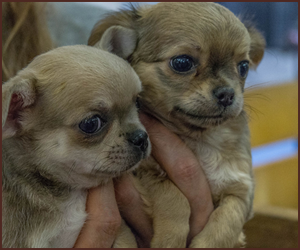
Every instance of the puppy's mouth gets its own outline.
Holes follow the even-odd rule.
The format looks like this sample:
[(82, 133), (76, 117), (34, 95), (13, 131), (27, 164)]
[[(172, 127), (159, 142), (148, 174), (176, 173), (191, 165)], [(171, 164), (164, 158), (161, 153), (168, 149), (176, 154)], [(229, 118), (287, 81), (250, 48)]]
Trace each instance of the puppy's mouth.
[(121, 176), (124, 173), (129, 173), (133, 171), (139, 166), (140, 162), (140, 159), (139, 161), (133, 162), (124, 166), (120, 167), (116, 169), (105, 169), (107, 170), (99, 169), (95, 169), (92, 172), (93, 175), (98, 175), (110, 177), (114, 177), (113, 178)]
[(134, 151), (132, 153), (128, 154), (121, 154), (117, 151), (114, 155), (113, 152), (107, 159), (101, 166), (102, 167), (95, 167), (92, 172), (92, 174), (105, 176), (110, 177), (114, 177), (112, 178), (118, 177), (125, 173), (129, 173), (133, 171), (139, 166), (140, 162), (148, 156), (147, 152), (141, 152), (137, 150)]
[(224, 114), (225, 110), (223, 110), (218, 114), (206, 115), (202, 115), (191, 112), (186, 111), (178, 106), (175, 106), (173, 110), (173, 115), (177, 118), (182, 119), (182, 123), (186, 126), (194, 130), (198, 130), (202, 131), (208, 128), (209, 127), (211, 127), (219, 125), (228, 119), (228, 117)]
[(138, 166), (140, 162), (141, 161), (137, 161), (136, 163), (129, 164), (117, 170), (97, 170), (100, 172), (104, 174), (111, 175), (115, 175), (113, 176), (119, 175), (126, 172), (130, 172), (136, 169)]
[(199, 119), (197, 120), (208, 119), (223, 119), (223, 115), (222, 117), (223, 112), (222, 111), (219, 115), (205, 116), (196, 114), (188, 112), (184, 110), (179, 107), (175, 107), (174, 109), (175, 111), (180, 113), (193, 119)]

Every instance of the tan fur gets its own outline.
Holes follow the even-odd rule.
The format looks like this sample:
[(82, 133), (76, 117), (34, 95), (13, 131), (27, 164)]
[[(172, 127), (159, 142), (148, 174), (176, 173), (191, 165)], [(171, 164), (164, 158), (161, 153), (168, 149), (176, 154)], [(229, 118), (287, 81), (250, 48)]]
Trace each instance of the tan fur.
[[(141, 93), (143, 109), (156, 117), (167, 127), (179, 135), (196, 154), (209, 182), (212, 192), (215, 209), (203, 231), (193, 239), (189, 247), (206, 248), (242, 246), (244, 237), (242, 233), (243, 224), (252, 216), (252, 204), (254, 188), (251, 165), (251, 154), (247, 118), (243, 108), (243, 95), (245, 80), (239, 76), (237, 67), (239, 62), (247, 59), (252, 67), (257, 66), (263, 56), (265, 41), (258, 31), (249, 24), (245, 25), (227, 9), (215, 3), (160, 3), (150, 7), (134, 8), (112, 14), (97, 23), (89, 39), (89, 45), (93, 45), (101, 39), (107, 39), (115, 26), (115, 31), (121, 27), (135, 31), (137, 43), (130, 56), (126, 57), (140, 77), (145, 91)], [(154, 235), (150, 247), (186, 247), (190, 212), (187, 200), (152, 158), (143, 162), (142, 167), (137, 170), (137, 186), (143, 196), (148, 212), (153, 219)], [(170, 62), (173, 56), (188, 55), (197, 59), (197, 66), (187, 74), (180, 74), (171, 69)], [(213, 95), (215, 89), (224, 86), (234, 89), (234, 103), (222, 111)], [(116, 53), (110, 47), (106, 50)], [(220, 118), (208, 118), (220, 115)]]
[[(57, 48), (37, 57), (24, 69), (2, 86), (2, 186), (3, 193), (2, 236), (2, 247), (72, 247), (87, 216), (85, 212), (85, 202), (88, 188), (94, 187), (137, 167), (140, 160), (149, 154), (149, 147), (143, 150), (132, 142), (136, 132), (144, 132), (143, 144), (148, 145), (147, 136), (138, 118), (136, 99), (141, 89), (140, 80), (128, 63), (116, 56), (102, 50), (82, 45)], [(91, 134), (84, 133), (79, 126), (83, 120), (96, 115), (101, 118), (102, 127), (98, 132)], [(123, 246), (135, 247), (134, 235), (123, 225), (118, 239), (132, 239), (128, 244), (123, 240)]]

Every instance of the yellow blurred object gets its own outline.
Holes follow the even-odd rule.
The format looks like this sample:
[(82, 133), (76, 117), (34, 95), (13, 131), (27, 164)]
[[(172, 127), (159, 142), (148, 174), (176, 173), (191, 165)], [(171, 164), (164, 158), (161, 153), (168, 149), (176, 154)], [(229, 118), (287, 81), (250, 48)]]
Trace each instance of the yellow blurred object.
[(274, 163), (269, 165), (254, 169), (254, 172), (256, 184), (256, 191), (254, 201), (255, 206), (274, 206), (290, 208), (298, 209), (298, 157), (294, 157), (289, 159)]
[(249, 124), (251, 133), (251, 143), (253, 147), (293, 137), (298, 137), (298, 82), (293, 82), (284, 84), (274, 85), (266, 87), (259, 87), (255, 89), (246, 91), (245, 96), (246, 110), (250, 118)]
[[(246, 111), (247, 109), (250, 119), (249, 123), (251, 134), (251, 141), (252, 147), (254, 147), (290, 138), (298, 138), (298, 82), (293, 82), (284, 84), (262, 87), (247, 91), (245, 95)], [(273, 206), (274, 208), (278, 207), (294, 209), (298, 209), (298, 156), (260, 167), (254, 169), (254, 173), (256, 184), (254, 207), (261, 209), (264, 207), (269, 208)]]

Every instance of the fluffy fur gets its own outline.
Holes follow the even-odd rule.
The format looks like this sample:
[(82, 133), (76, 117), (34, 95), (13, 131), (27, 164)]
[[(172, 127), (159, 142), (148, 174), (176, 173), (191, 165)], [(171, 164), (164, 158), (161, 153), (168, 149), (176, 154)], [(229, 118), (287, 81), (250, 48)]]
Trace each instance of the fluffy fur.
[[(141, 159), (149, 155), (148, 138), (144, 128), (138, 118), (136, 100), (141, 88), (140, 80), (129, 64), (119, 57), (98, 49), (82, 45), (57, 48), (37, 57), (24, 69), (2, 86), (2, 236), (2, 246), (20, 248), (39, 247), (73, 247), (86, 218), (85, 206), (87, 189), (105, 183), (111, 179), (136, 168)], [(90, 132), (81, 129), (83, 124), (92, 117), (99, 117), (97, 130)], [(127, 248), (136, 246), (134, 238), (129, 229), (120, 233), (123, 243), (131, 239)]]
[[(243, 225), (252, 215), (252, 206), (254, 185), (252, 173), (249, 131), (243, 101), (245, 77), (238, 72), (242, 61), (247, 61), (253, 67), (257, 66), (263, 57), (265, 42), (261, 34), (250, 24), (245, 25), (227, 9), (215, 3), (162, 3), (149, 7), (138, 7), (111, 14), (96, 24), (89, 39), (89, 45), (97, 45), (128, 60), (139, 76), (144, 87), (141, 95), (142, 109), (156, 117), (167, 127), (179, 135), (194, 152), (205, 172), (211, 188), (215, 209), (204, 229), (192, 239), (188, 247), (209, 248), (242, 246), (244, 244)], [(137, 171), (136, 184), (145, 201), (146, 209), (153, 219), (154, 233), (150, 247), (186, 247), (189, 228), (190, 207), (187, 200), (158, 165), (152, 157), (144, 161)], [(172, 68), (172, 59), (181, 55), (187, 55), (194, 60), (194, 65), (188, 72), (180, 73)], [(230, 103), (222, 105), (218, 90), (231, 90)], [(122, 48), (122, 44), (126, 44), (126, 48)], [(127, 48), (133, 48), (130, 52)]]

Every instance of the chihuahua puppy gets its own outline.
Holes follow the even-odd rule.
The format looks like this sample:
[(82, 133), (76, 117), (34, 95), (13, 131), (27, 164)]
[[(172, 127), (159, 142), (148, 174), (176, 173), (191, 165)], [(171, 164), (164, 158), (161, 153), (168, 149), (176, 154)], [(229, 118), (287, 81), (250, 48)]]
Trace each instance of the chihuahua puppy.
[(205, 172), (211, 188), (215, 209), (204, 229), (188, 243), (190, 208), (187, 200), (158, 165), (153, 158), (146, 160), (136, 172), (137, 186), (143, 197), (153, 221), (154, 234), (150, 247), (177, 247), (216, 248), (240, 246), (244, 244), (243, 225), (252, 215), (252, 206), (254, 186), (251, 163), (251, 152), (247, 119), (244, 109), (243, 95), (245, 82), (249, 67), (256, 67), (263, 57), (265, 44), (263, 36), (252, 26), (248, 23), (243, 24), (236, 16), (223, 6), (212, 2), (170, 3), (161, 3), (148, 7), (136, 7), (111, 14), (96, 24), (89, 39), (89, 45), (97, 45), (128, 60), (139, 76), (143, 85), (141, 96), (142, 109), (157, 118), (168, 128), (179, 135), (194, 152)]
[[(136, 104), (138, 95), (141, 90), (141, 84), (137, 75), (126, 61), (105, 51), (83, 45), (56, 48), (37, 57), (24, 69), (2, 86), (2, 165), (2, 247), (28, 248), (57, 247), (64, 248), (73, 247), (86, 218), (85, 206), (88, 189), (105, 183), (115, 177), (135, 169), (141, 160), (149, 154), (150, 148), (147, 134), (139, 120)], [(124, 225), (114, 246), (136, 247), (135, 239), (129, 228)]]

